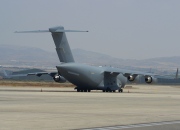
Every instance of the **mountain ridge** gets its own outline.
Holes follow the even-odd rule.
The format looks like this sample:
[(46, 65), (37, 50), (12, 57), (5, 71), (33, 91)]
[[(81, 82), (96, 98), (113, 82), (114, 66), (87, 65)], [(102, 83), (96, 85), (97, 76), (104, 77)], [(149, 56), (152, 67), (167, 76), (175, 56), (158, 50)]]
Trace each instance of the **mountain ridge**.
[[(76, 62), (94, 65), (103, 65), (120, 67), (133, 68), (131, 67), (146, 68), (174, 68), (174, 69), (180, 66), (180, 56), (166, 57), (160, 57), (147, 59), (139, 60), (133, 59), (129, 59), (115, 58), (106, 54), (102, 54), (98, 52), (89, 51), (77, 48), (76, 49), (72, 49), (72, 51), (74, 58)], [(21, 46), (7, 45), (1, 44), (0, 47), (0, 64), (13, 65), (17, 65), (42, 66), (55, 66), (59, 64), (59, 60), (57, 55), (55, 51), (53, 52), (49, 52), (42, 49), (33, 47)]]

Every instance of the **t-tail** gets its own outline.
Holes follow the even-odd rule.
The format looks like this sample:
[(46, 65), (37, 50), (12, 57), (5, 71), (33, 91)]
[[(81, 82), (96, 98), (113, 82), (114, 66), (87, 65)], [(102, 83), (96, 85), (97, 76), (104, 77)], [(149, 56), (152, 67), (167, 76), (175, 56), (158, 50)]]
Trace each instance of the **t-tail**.
[(44, 30), (28, 31), (17, 31), (14, 33), (36, 33), (47, 32), (51, 32), (56, 48), (57, 54), (59, 58), (60, 62), (68, 63), (69, 62), (74, 62), (74, 60), (69, 44), (67, 39), (66, 36), (65, 32), (89, 32), (87, 31), (70, 30), (64, 30), (64, 27), (62, 26), (57, 26), (59, 27), (53, 27), (48, 29), (50, 30)]

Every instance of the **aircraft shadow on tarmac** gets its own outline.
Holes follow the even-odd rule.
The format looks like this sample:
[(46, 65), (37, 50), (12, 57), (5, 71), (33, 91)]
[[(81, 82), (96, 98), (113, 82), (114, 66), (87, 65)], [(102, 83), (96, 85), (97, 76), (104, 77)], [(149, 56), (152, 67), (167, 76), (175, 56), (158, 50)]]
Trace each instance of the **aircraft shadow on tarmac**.
[[(60, 92), (75, 93), (105, 93), (100, 90), (88, 92), (78, 92), (75, 90), (46, 90), (42, 89), (36, 90), (27, 90), (23, 89), (19, 90), (20, 89), (0, 89), (0, 91), (15, 92)], [(126, 92), (125, 90), (123, 93), (115, 92), (104, 92), (107, 93), (120, 94), (127, 93), (132, 94), (130, 93), (137, 94), (156, 94), (153, 92), (134, 92), (130, 91), (132, 92), (128, 91)]]

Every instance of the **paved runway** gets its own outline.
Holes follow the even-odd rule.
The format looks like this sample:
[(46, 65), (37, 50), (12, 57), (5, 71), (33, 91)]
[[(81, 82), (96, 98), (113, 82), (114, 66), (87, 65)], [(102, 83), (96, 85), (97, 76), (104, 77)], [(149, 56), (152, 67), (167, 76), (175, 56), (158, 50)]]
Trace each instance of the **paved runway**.
[(82, 129), (85, 130), (179, 130), (180, 128), (180, 121), (171, 121), (169, 122), (162, 122), (150, 123), (138, 124), (128, 125), (114, 126), (104, 127), (94, 128)]
[[(115, 127), (119, 126), (115, 129), (120, 129), (120, 126), (143, 123), (162, 122), (180, 121), (180, 87), (160, 86), (153, 86), (149, 85), (145, 86), (139, 86), (135, 85), (132, 89), (125, 89), (123, 93), (103, 93), (100, 91), (94, 91), (90, 93), (78, 93), (73, 90), (73, 88), (49, 88), (27, 87), (10, 87), (0, 86), (0, 130), (9, 130), (13, 129), (16, 130), (33, 129), (37, 130), (42, 129), (48, 130), (49, 129), (53, 130), (66, 129), (76, 129), (95, 128), (108, 129), (109, 126)], [(169, 129), (175, 130), (180, 127), (179, 123), (175, 123), (173, 124), (166, 124), (154, 126), (142, 127), (126, 128), (126, 130), (141, 130), (162, 129), (164, 130)]]

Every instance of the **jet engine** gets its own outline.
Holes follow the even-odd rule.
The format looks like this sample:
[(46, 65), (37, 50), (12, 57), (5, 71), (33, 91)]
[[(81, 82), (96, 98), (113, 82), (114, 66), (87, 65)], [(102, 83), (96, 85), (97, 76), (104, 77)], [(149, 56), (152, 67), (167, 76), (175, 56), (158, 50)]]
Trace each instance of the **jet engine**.
[(130, 81), (134, 81), (134, 80), (136, 77), (132, 75), (130, 75), (126, 78)]
[(127, 77), (128, 81), (132, 82), (133, 83), (138, 83), (141, 76), (136, 74), (132, 74), (134, 75), (128, 75)]
[(145, 76), (145, 82), (148, 83), (148, 84), (157, 82), (157, 79), (151, 76)]
[(53, 78), (55, 82), (63, 83), (66, 82), (66, 79), (63, 77), (59, 75), (55, 75)]

